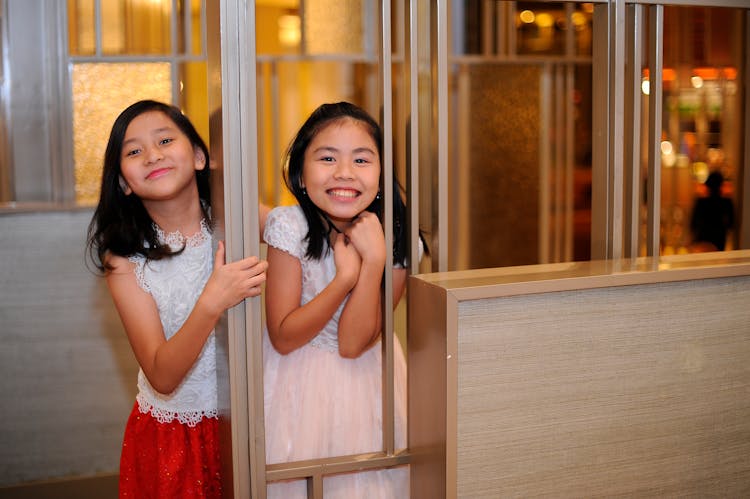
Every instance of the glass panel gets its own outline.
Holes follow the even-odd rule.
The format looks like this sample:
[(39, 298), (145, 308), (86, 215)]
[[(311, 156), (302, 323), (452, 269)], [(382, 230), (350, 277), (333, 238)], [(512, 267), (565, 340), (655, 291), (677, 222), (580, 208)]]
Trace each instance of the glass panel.
[(575, 50), (576, 55), (585, 56), (590, 56), (592, 52), (593, 18), (593, 3), (584, 3), (582, 4), (575, 4), (575, 9), (571, 16), (570, 24), (574, 30), (575, 36)]
[(190, 24), (189, 28), (190, 32), (190, 45), (189, 52), (193, 55), (203, 55), (203, 31), (201, 1), (199, 0), (188, 0), (189, 5), (188, 7), (190, 14)]
[[(367, 8), (375, 8), (374, 3), (361, 0), (349, 0), (345, 2), (338, 0), (306, 0), (302, 8), (298, 0), (276, 1), (257, 1), (256, 6), (257, 19), (264, 19), (257, 26), (258, 54), (306, 53), (312, 55), (324, 55), (361, 54), (365, 52), (367, 34), (364, 21), (367, 15)], [(371, 18), (377, 15), (377, 11), (373, 9)], [(347, 29), (340, 29), (343, 25)]]
[(577, 261), (586, 261), (591, 259), (592, 161), (592, 69), (591, 65), (576, 65), (573, 86), (572, 98), (573, 126), (573, 164), (574, 168), (573, 187), (573, 239), (572, 260)]
[[(744, 54), (742, 41), (745, 35), (744, 11), (724, 8), (690, 7), (665, 7), (664, 45), (661, 195), (661, 255), (737, 248), (737, 209), (742, 199), (739, 180), (741, 176), (743, 122), (740, 89), (744, 86), (741, 70)], [(722, 178), (714, 199), (708, 199), (710, 181), (706, 183), (711, 173), (719, 173)], [(644, 69), (643, 102), (647, 108), (648, 72)], [(713, 216), (707, 219), (702, 215), (704, 206), (712, 206)], [(734, 227), (727, 227), (730, 218), (728, 205), (732, 207)]]
[(126, 39), (125, 33), (127, 28), (125, 21), (125, 3), (115, 0), (103, 0), (101, 4), (102, 45), (101, 52), (108, 55), (127, 54)]
[[(338, 0), (308, 0), (304, 2), (303, 28), (305, 52), (311, 54), (358, 54), (364, 52), (365, 35), (364, 30), (364, 19), (367, 14), (366, 7), (370, 6), (375, 2), (366, 2), (362, 0), (349, 0), (345, 2)], [(377, 12), (373, 12), (373, 18)]]
[(463, 7), (463, 12), (460, 10), (462, 6), (458, 4), (454, 4), (454, 12), (459, 15), (463, 15), (465, 21), (464, 36), (462, 41), (463, 47), (462, 53), (467, 54), (478, 54), (482, 53), (482, 40), (484, 35), (483, 30), (484, 25), (483, 21), (490, 13), (484, 11), (484, 7), (488, 4), (486, 2), (468, 1)]
[(190, 0), (177, 1), (176, 24), (176, 46), (175, 51), (180, 54), (187, 53), (186, 47), (188, 43), (191, 43), (192, 33), (187, 31), (188, 27), (192, 28), (192, 22), (188, 21), (187, 27), (186, 22), (185, 13), (190, 11)]
[(456, 46), (463, 46), (458, 51), (465, 54), (504, 53), (504, 48), (498, 45), (505, 43), (507, 29), (503, 20), (505, 15), (512, 14), (516, 30), (509, 35), (516, 38), (516, 55), (569, 55), (590, 56), (591, 50), (593, 4), (587, 3), (535, 2), (517, 2), (515, 10), (500, 2), (485, 2), (475, 0), (453, 4), (453, 16), (463, 19), (463, 33)]
[(198, 56), (202, 54), (202, 35), (203, 31), (202, 24), (201, 0), (184, 0), (177, 3), (177, 7), (178, 11), (176, 16), (177, 32), (177, 45), (176, 52), (182, 54), (188, 54)]
[[(591, 240), (592, 87), (590, 62), (569, 62), (572, 56), (591, 58), (592, 15), (583, 4), (520, 2), (514, 15), (516, 20), (517, 54), (510, 60), (490, 54), (484, 55), (483, 41), (499, 38), (495, 34), (477, 33), (480, 29), (498, 29), (482, 21), (493, 13), (484, 11), (490, 2), (466, 2), (464, 12), (453, 12), (465, 20), (463, 26), (451, 25), (457, 49), (473, 55), (464, 59), (461, 53), (453, 54), (456, 69), (451, 81), (448, 175), (452, 182), (449, 190), (450, 270), (456, 270), (589, 259)], [(538, 55), (545, 55), (545, 63), (535, 62)]]
[(555, 2), (518, 2), (516, 16), (518, 54), (553, 55), (560, 55), (566, 52), (565, 34), (567, 24), (564, 4)]
[(73, 123), (76, 202), (82, 205), (93, 205), (98, 201), (102, 163), (110, 129), (114, 120), (123, 109), (137, 100), (149, 98), (171, 103), (170, 63), (124, 63), (120, 64), (100, 63), (92, 64), (77, 64), (73, 66)]
[[(304, 0), (304, 11), (294, 2), (260, 1), (256, 3), (257, 28), (256, 41), (258, 54), (259, 154), (259, 189), (262, 202), (271, 205), (290, 205), (297, 201), (283, 186), (281, 175), (284, 153), (290, 141), (309, 114), (322, 103), (346, 100), (361, 106), (377, 119), (382, 117), (381, 94), (378, 67), (378, 30), (377, 11), (366, 18), (365, 8), (374, 8), (378, 2), (359, 0), (343, 2), (339, 0)], [(399, 339), (394, 343), (401, 346), (405, 340), (405, 300), (401, 300), (402, 305), (396, 313), (394, 327)], [(396, 374), (393, 381), (399, 385), (396, 391), (397, 407), (403, 393), (402, 379)], [(372, 54), (372, 63), (351, 61), (353, 55), (363, 55)], [(396, 135), (403, 136), (404, 113), (398, 114), (401, 119)], [(332, 485), (329, 477), (324, 477), (324, 493)], [(399, 413), (396, 424), (398, 433), (404, 429)], [(365, 17), (370, 23), (367, 33), (363, 26)], [(404, 445), (402, 440), (397, 439), (397, 449)], [(299, 58), (288, 58), (288, 54), (298, 54)], [(403, 173), (393, 172), (398, 177), (403, 179)], [(381, 380), (379, 371), (374, 379)]]
[[(260, 1), (256, 3), (256, 17), (264, 21), (257, 24), (257, 32), (258, 54), (279, 54), (302, 53), (313, 55), (348, 55), (364, 53), (368, 37), (374, 37), (375, 26), (364, 22), (368, 7), (372, 7), (373, 3), (360, 0), (351, 0), (344, 2), (337, 0), (309, 0), (304, 2), (304, 9), (297, 0), (279, 1)], [(378, 13), (373, 10), (370, 14), (374, 16)], [(366, 31), (368, 25), (373, 33)], [(331, 29), (332, 25), (338, 28)]]
[(68, 0), (68, 23), (69, 49), (70, 55), (76, 56), (85, 55), (91, 55), (95, 53), (96, 46), (95, 25), (95, 17), (94, 0)]
[(179, 104), (183, 112), (190, 117), (191, 121), (199, 133), (208, 143), (209, 133), (208, 124), (207, 81), (207, 70), (205, 62), (182, 63), (178, 67), (179, 74), (180, 98)]
[(537, 263), (538, 248), (540, 243), (538, 235), (540, 192), (540, 150), (539, 145), (541, 130), (541, 67), (537, 65), (516, 65), (478, 64), (467, 67), (461, 77), (467, 79), (467, 91), (460, 96), (453, 113), (457, 117), (451, 121), (466, 123), (466, 127), (448, 133), (459, 143), (450, 146), (466, 151), (465, 161), (461, 163), (463, 174), (454, 204), (458, 209), (449, 211), (465, 214), (449, 225), (469, 227), (467, 244), (457, 247), (457, 267), (462, 268), (478, 268)]
[(260, 194), (262, 202), (272, 205), (284, 205), (296, 202), (286, 190), (281, 188), (280, 161), (290, 141), (309, 114), (321, 103), (346, 100), (361, 106), (377, 118), (379, 113), (377, 108), (367, 108), (372, 96), (365, 93), (372, 78), (377, 77), (376, 70), (366, 65), (328, 61), (312, 61), (284, 62), (278, 61), (260, 64), (258, 71), (260, 100), (262, 99), (259, 120), (261, 124), (259, 142), (261, 150), (260, 179)]
[(256, 32), (257, 53), (261, 56), (299, 53), (301, 49), (301, 15), (298, 2), (293, 0), (285, 3), (265, 1), (256, 1), (256, 15), (257, 19)]
[(131, 55), (150, 54), (167, 54), (171, 53), (170, 30), (171, 0), (132, 0), (125, 2), (118, 0), (102, 0), (102, 52), (108, 55), (127, 54)]

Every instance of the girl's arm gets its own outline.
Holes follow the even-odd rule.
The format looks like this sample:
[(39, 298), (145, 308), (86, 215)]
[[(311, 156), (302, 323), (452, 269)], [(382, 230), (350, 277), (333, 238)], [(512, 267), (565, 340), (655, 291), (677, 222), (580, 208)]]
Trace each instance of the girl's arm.
[[(353, 228), (347, 232), (354, 244), (363, 251), (363, 262), (357, 283), (343, 311), (339, 324), (339, 348), (341, 356), (355, 358), (371, 347), (378, 338), (382, 329), (381, 292), (381, 284), (384, 266), (385, 256), (385, 244), (381, 226), (374, 214), (361, 214)], [(406, 286), (407, 268), (394, 268), (392, 276), (393, 308), (395, 309), (403, 296)], [(364, 324), (372, 324), (371, 328), (363, 327)], [(378, 248), (384, 249), (381, 254)], [(365, 261), (372, 264), (366, 266)]]
[(395, 309), (399, 303), (404, 294), (406, 286), (407, 272), (407, 268), (394, 268), (393, 271), (392, 285), (393, 293), (393, 308)]
[(264, 239), (264, 234), (265, 226), (269, 212), (271, 211), (271, 207), (262, 203), (259, 203), (259, 232), (260, 240), (263, 241)]
[(260, 294), (260, 285), (264, 282), (267, 263), (253, 256), (228, 264), (224, 264), (224, 244), (220, 242), (216, 253), (213, 271), (194, 307), (184, 324), (168, 341), (165, 337), (156, 304), (150, 294), (143, 290), (136, 281), (133, 263), (122, 257), (112, 256), (109, 260), (113, 267), (106, 277), (107, 284), (137, 360), (152, 387), (160, 393), (169, 394), (177, 388), (198, 357), (206, 340), (215, 326), (223, 311), (237, 304), (245, 298)]
[(343, 235), (339, 234), (334, 244), (334, 257), (337, 268), (336, 276), (320, 293), (304, 306), (300, 306), (302, 281), (300, 261), (295, 257), (273, 246), (269, 246), (267, 256), (269, 267), (266, 289), (266, 321), (270, 339), (275, 349), (282, 354), (287, 354), (306, 344), (315, 337), (331, 318), (356, 282), (359, 268), (359, 257), (355, 249), (346, 245)]
[[(386, 256), (385, 251), (385, 241), (381, 225), (376, 215), (368, 212), (362, 212), (346, 232), (349, 239), (358, 252), (362, 259), (358, 278), (340, 318), (338, 334), (339, 352), (343, 357), (356, 358), (369, 348), (379, 335), (382, 323), (381, 302), (381, 286)], [(394, 279), (394, 292), (397, 284)]]

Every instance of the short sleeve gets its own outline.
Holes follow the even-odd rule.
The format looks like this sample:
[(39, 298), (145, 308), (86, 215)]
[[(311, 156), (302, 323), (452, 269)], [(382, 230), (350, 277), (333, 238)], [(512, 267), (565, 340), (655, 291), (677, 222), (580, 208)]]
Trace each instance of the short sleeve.
[(286, 252), (295, 257), (301, 260), (305, 257), (305, 248), (303, 240), (307, 234), (307, 224), (303, 213), (297, 205), (291, 206), (276, 207), (269, 212), (266, 223), (264, 233), (264, 239), (268, 245)]

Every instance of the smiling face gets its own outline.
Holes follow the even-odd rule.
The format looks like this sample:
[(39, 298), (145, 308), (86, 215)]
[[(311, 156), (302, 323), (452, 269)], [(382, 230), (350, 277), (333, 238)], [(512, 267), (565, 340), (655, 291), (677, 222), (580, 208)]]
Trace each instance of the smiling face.
[(311, 201), (329, 217), (339, 230), (346, 228), (356, 216), (370, 205), (378, 193), (381, 167), (377, 145), (364, 124), (348, 117), (334, 122), (319, 131), (311, 141), (305, 152), (302, 183)]
[(120, 167), (123, 183), (123, 189), (126, 194), (134, 193), (145, 202), (174, 199), (184, 196), (197, 196), (197, 185), (194, 171), (205, 168), (205, 156), (200, 148), (194, 148), (189, 139), (166, 114), (159, 111), (148, 111), (134, 118), (127, 127), (121, 150)]

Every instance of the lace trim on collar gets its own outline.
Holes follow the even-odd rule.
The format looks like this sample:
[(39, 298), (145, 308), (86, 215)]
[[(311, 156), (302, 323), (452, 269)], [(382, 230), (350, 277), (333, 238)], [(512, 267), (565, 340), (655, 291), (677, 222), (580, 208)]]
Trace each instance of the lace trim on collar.
[(168, 245), (171, 249), (175, 250), (183, 247), (198, 247), (211, 238), (208, 224), (205, 219), (202, 219), (200, 223), (200, 230), (189, 237), (185, 237), (180, 231), (175, 231), (167, 233), (162, 230), (159, 226), (155, 224), (153, 225), (158, 239), (160, 243)]

